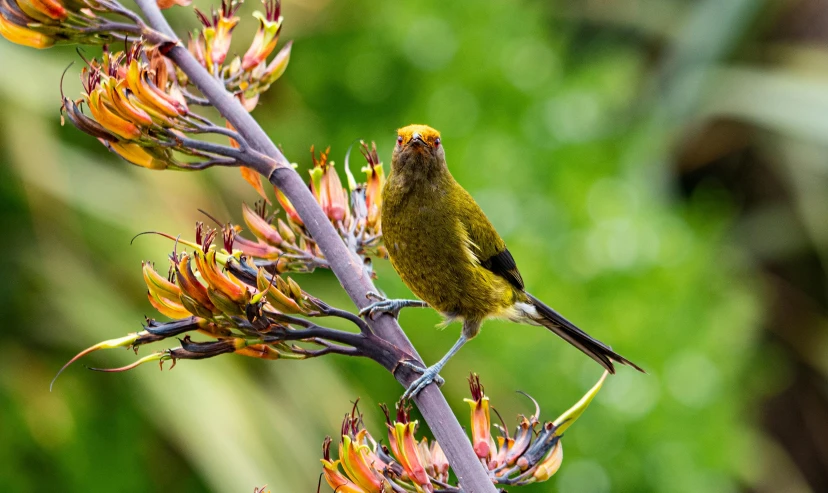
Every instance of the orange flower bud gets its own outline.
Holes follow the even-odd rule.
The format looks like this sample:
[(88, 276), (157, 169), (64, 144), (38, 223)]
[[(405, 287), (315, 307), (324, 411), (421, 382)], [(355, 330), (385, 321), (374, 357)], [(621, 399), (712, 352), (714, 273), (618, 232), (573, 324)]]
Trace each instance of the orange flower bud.
[(236, 236), (234, 239), (235, 247), (247, 256), (268, 260), (276, 260), (284, 252), (275, 247), (259, 240), (255, 242), (240, 236)]
[(289, 62), (292, 46), (292, 41), (289, 41), (277, 54), (272, 61), (268, 64), (262, 77), (262, 81), (263, 85), (267, 86), (273, 83), (283, 75)]
[(60, 21), (65, 20), (68, 16), (68, 12), (62, 3), (58, 0), (27, 0), (25, 3), (29, 5), (52, 20)]
[(162, 92), (149, 79), (146, 69), (141, 67), (137, 60), (133, 60), (128, 64), (126, 81), (129, 88), (139, 101), (168, 117), (176, 117), (180, 115), (186, 114), (187, 110), (183, 108), (175, 101), (170, 98), (164, 97)]
[(195, 37), (190, 33), (188, 41), (188, 50), (199, 62), (202, 66), (206, 66), (206, 59), (205, 54), (206, 50), (204, 37), (201, 33)]
[(157, 293), (148, 292), (148, 299), (152, 306), (162, 314), (172, 319), (180, 319), (190, 317), (191, 313), (179, 302), (164, 298), (156, 294)]
[(207, 312), (210, 313), (217, 313), (218, 311), (208, 296), (207, 289), (197, 278), (191, 268), (190, 263), (190, 258), (187, 253), (183, 253), (179, 260), (171, 259), (174, 264), (175, 268), (177, 282), (182, 292), (181, 298), (182, 304), (195, 314)]
[(151, 304), (161, 313), (173, 319), (178, 319), (190, 317), (191, 314), (183, 305), (180, 301), (181, 291), (180, 287), (158, 274), (148, 261), (142, 265), (143, 276), (148, 289), (148, 298)]
[(389, 443), (394, 455), (409, 477), (413, 481), (425, 491), (431, 493), (433, 488), (424, 467), (420, 456), (417, 442), (414, 436), (417, 422), (410, 422), (407, 406), (402, 405), (398, 408), (396, 421), (392, 422), (387, 409), (383, 406), (383, 410), (386, 414), (386, 425), (388, 429)]
[[(216, 252), (214, 248), (209, 248), (206, 253), (197, 249), (195, 259), (196, 265), (203, 278), (210, 288), (219, 292), (236, 304), (246, 305), (249, 294), (246, 289), (241, 287), (228, 277), (222, 273), (216, 262)], [(211, 296), (211, 301), (217, 301)]]
[(338, 471), (341, 460), (335, 461), (331, 461), (329, 452), (331, 440), (330, 437), (326, 437), (323, 446), (323, 454), (324, 458), (321, 460), (323, 467), (323, 474), (327, 483), (335, 492), (342, 493), (366, 493), (366, 491), (355, 484)]
[(431, 459), (435, 472), (435, 476), (438, 480), (447, 481), (449, 476), (449, 469), (450, 465), (446, 456), (438, 442), (434, 441), (431, 446)]
[(154, 122), (149, 113), (131, 103), (126, 95), (123, 91), (126, 85), (123, 81), (120, 83), (112, 78), (107, 78), (102, 81), (101, 86), (106, 93), (109, 101), (113, 106), (119, 115), (139, 126), (151, 126)]
[(47, 24), (55, 24), (55, 21), (63, 21), (68, 17), (68, 13), (62, 2), (58, 0), (16, 0), (16, 5), (21, 11), (34, 20)]
[(143, 277), (147, 286), (148, 290), (160, 296), (173, 300), (177, 300), (181, 294), (181, 288), (169, 280), (160, 275), (153, 267), (150, 262), (142, 262), (142, 269)]
[[(284, 210), (290, 220), (294, 223), (300, 225), (304, 225), (298, 213), (289, 200), (278, 188), (274, 187), (277, 200)], [(287, 239), (289, 235), (282, 231), (280, 225), (280, 232), (283, 237)], [(295, 235), (292, 240), (287, 240), (291, 243), (295, 243)]]
[(315, 156), (314, 149), (312, 146), (311, 151), (315, 167), (310, 170), (311, 180), (311, 188), (321, 207), (331, 221), (344, 221), (349, 214), (349, 208), (346, 191), (343, 187), (340, 179), (334, 168), (334, 163), (327, 160), (330, 152), (330, 147), (320, 154), (319, 160)]
[(278, 229), (280, 234), (283, 238), (288, 244), (294, 244), (297, 238), (290, 225), (284, 221), (280, 218), (277, 218), (277, 223)]
[[(284, 293), (278, 286), (279, 281), (283, 281), (280, 277), (269, 275), (265, 272), (264, 268), (260, 268), (257, 275), (257, 286), (260, 293), (265, 293), (267, 300), (277, 311), (288, 314), (297, 314), (305, 312), (297, 302)], [(277, 285), (273, 285), (275, 281)]]
[(368, 164), (361, 170), (367, 174), (366, 187), (366, 204), (369, 211), (375, 206), (377, 211), (381, 208), (382, 200), (382, 190), (385, 180), (384, 172), (382, 164), (379, 159), (375, 142), (373, 142), (370, 150), (366, 142), (361, 142), (361, 151)]
[(140, 138), (142, 133), (139, 127), (133, 123), (119, 116), (109, 109), (106, 104), (102, 99), (106, 94), (99, 88), (89, 93), (87, 102), (92, 115), (100, 125), (110, 132), (126, 140), (132, 140)]
[(101, 138), (101, 141), (108, 149), (117, 154), (122, 158), (130, 163), (144, 168), (156, 170), (163, 170), (168, 167), (168, 163), (164, 160), (157, 158), (145, 148), (135, 143), (107, 142)]
[(344, 471), (350, 479), (368, 493), (382, 493), (384, 480), (381, 475), (374, 469), (369, 461), (369, 447), (354, 440), (348, 435), (343, 435), (340, 445), (339, 455)]
[(245, 204), (243, 204), (243, 214), (244, 222), (255, 236), (273, 246), (279, 246), (283, 241), (277, 230), (269, 221), (264, 218), (265, 211), (263, 203), (259, 211), (255, 211)]

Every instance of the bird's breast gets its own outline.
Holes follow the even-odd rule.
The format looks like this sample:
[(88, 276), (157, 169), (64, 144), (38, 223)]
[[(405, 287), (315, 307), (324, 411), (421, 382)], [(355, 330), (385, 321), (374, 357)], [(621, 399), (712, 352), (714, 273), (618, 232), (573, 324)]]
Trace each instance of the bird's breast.
[(475, 255), (476, 246), (470, 241), (457, 208), (452, 204), (450, 194), (441, 189), (425, 186), (405, 193), (385, 194), (383, 198), (382, 224), (384, 240), (391, 262), (403, 281), (413, 293), (446, 316), (466, 318), (484, 318), (500, 310), (507, 284), (482, 267)]

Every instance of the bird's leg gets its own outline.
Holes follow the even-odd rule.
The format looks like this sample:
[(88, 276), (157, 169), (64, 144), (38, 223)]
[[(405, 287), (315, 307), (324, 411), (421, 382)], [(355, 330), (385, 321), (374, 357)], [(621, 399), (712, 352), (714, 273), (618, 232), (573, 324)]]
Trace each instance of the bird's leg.
[(445, 356), (432, 366), (424, 369), (410, 362), (402, 362), (400, 363), (418, 372), (422, 372), (421, 376), (411, 383), (401, 398), (403, 400), (409, 399), (414, 397), (427, 386), (432, 383), (437, 383), (439, 387), (444, 382), (443, 378), (439, 376), (439, 373), (446, 364), (462, 347), (469, 339), (465, 334), (461, 334), (458, 340)]
[(428, 307), (428, 304), (419, 300), (395, 299), (388, 299), (374, 292), (369, 292), (365, 296), (370, 299), (375, 301), (358, 312), (360, 316), (369, 316), (372, 320), (376, 313), (388, 313), (396, 318), (402, 308), (411, 307)]

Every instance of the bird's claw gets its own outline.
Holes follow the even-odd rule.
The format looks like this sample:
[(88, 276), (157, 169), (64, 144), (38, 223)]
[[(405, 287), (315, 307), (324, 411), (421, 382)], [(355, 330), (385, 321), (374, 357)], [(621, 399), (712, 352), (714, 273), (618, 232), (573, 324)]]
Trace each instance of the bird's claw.
[(388, 313), (397, 318), (401, 309), (406, 306), (406, 300), (390, 300), (375, 292), (368, 292), (365, 297), (369, 299), (375, 301), (359, 311), (359, 316), (372, 318), (372, 321), (377, 313)]
[(403, 401), (413, 398), (421, 392), (426, 387), (432, 383), (434, 383), (439, 387), (443, 385), (445, 381), (439, 374), (441, 368), (436, 365), (428, 368), (422, 368), (419, 364), (408, 361), (402, 361), (400, 364), (409, 368), (418, 373), (422, 373), (421, 376), (411, 383), (400, 399)]

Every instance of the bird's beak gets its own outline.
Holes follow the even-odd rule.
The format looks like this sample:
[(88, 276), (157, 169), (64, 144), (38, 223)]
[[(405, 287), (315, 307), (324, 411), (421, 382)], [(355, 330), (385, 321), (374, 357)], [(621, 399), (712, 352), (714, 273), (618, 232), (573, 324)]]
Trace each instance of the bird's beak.
[(422, 137), (419, 133), (413, 133), (411, 140), (411, 144), (416, 143), (419, 145), (423, 145), (427, 146), (428, 144), (427, 143)]

